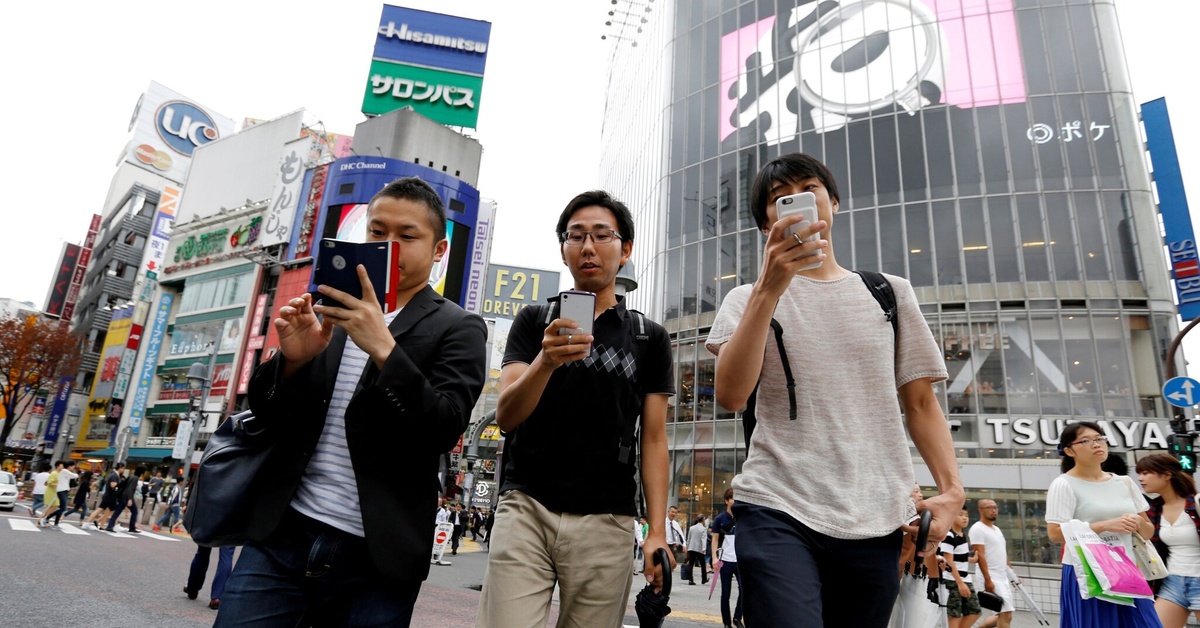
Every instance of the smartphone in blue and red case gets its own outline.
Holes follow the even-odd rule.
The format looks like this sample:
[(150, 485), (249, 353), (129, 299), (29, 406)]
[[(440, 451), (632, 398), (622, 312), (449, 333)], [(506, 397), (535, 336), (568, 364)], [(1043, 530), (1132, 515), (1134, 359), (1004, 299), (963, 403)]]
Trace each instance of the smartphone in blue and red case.
[(357, 273), (357, 265), (361, 264), (365, 267), (379, 302), (385, 314), (395, 310), (399, 280), (399, 243), (392, 241), (360, 243), (331, 239), (322, 239), (318, 246), (318, 252), (309, 289), (314, 302), (333, 307), (343, 307), (339, 302), (317, 291), (318, 285), (328, 285), (360, 299), (362, 298), (362, 286)]

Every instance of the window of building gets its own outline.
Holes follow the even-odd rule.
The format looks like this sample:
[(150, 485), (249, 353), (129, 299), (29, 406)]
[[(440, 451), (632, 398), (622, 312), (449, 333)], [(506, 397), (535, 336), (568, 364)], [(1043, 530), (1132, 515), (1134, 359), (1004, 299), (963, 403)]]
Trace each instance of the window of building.
[(248, 302), (254, 276), (253, 272), (226, 276), (199, 282), (188, 283), (181, 298), (180, 312), (181, 314), (244, 304)]
[(914, 287), (934, 286), (932, 266), (933, 254), (931, 247), (930, 229), (927, 203), (912, 204), (905, 207), (905, 218), (907, 238), (908, 258), (908, 279)]

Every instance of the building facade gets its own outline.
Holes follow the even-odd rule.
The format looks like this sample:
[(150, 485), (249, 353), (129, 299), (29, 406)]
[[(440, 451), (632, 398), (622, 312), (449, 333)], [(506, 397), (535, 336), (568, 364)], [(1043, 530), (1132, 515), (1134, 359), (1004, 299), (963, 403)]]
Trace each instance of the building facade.
[[(807, 2), (803, 0), (723, 0), (643, 4), (621, 0), (614, 9), (613, 60), (603, 141), (602, 183), (632, 206), (642, 238), (634, 249), (642, 287), (630, 299), (669, 329), (675, 345), (677, 392), (671, 406), (672, 501), (688, 512), (713, 512), (745, 456), (738, 411), (718, 405), (713, 394), (714, 360), (703, 344), (722, 299), (734, 286), (754, 281), (761, 265), (763, 238), (749, 213), (749, 188), (761, 163), (797, 150), (824, 160), (837, 178), (842, 200), (830, 236), (842, 266), (903, 276), (912, 283), (934, 337), (944, 350), (949, 379), (935, 388), (951, 425), (970, 506), (982, 496), (998, 500), (1014, 562), (1057, 562), (1059, 553), (1048, 547), (1043, 518), (1046, 487), (1058, 472), (1057, 437), (1067, 420), (1101, 420), (1119, 453), (1164, 447), (1169, 413), (1160, 396), (1168, 345), (1178, 329), (1139, 124), (1112, 1), (1069, 2), (1046, 0)], [(913, 449), (918, 481), (933, 483)]]

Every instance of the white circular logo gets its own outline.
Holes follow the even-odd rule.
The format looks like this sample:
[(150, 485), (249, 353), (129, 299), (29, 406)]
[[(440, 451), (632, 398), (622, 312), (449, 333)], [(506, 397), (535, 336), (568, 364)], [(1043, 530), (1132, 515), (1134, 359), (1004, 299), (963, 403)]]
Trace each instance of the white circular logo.
[(343, 270), (346, 266), (346, 261), (344, 257), (340, 255), (336, 255), (332, 258), (331, 262), (334, 268), (338, 270)]
[(476, 497), (486, 498), (489, 494), (490, 489), (489, 485), (485, 482), (480, 482), (476, 484), (475, 491)]

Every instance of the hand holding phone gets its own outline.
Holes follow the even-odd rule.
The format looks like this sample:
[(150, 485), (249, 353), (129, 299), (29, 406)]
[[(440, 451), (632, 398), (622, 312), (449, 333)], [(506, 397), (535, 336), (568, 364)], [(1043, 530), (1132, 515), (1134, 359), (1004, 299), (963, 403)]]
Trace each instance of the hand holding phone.
[[(592, 334), (595, 310), (596, 295), (592, 292), (572, 290), (559, 293), (559, 310), (558, 319), (575, 321), (576, 327), (572, 328), (558, 328), (558, 336), (568, 336), (568, 344), (575, 344), (578, 338)], [(590, 356), (591, 346), (589, 342), (587, 354), (583, 357)]]
[[(811, 192), (802, 192), (802, 193), (780, 197), (776, 202), (777, 219), (782, 219), (788, 216), (799, 215), (804, 219), (788, 227), (787, 237), (792, 237), (818, 220), (818, 215), (815, 195)], [(818, 260), (810, 264), (803, 266), (798, 269), (802, 271), (818, 268), (822, 265), (822, 261)], [(817, 232), (802, 240), (806, 243), (815, 241), (821, 237)], [(818, 252), (814, 252), (804, 257), (816, 256)]]

